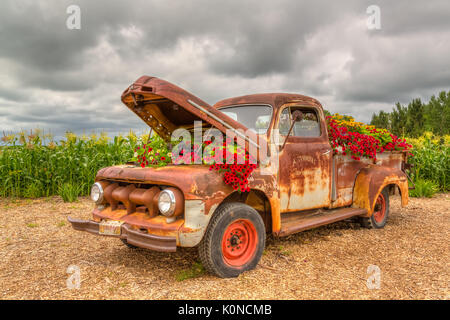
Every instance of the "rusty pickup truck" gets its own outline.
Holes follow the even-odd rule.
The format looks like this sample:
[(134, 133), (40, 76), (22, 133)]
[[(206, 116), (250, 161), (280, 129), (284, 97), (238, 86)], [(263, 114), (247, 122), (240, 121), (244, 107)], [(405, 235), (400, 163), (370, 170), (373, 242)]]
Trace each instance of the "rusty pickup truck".
[[(162, 138), (170, 143), (172, 133), (179, 128), (193, 128), (193, 121), (201, 121), (203, 130), (214, 128), (224, 133), (230, 130), (237, 133), (245, 131), (255, 133), (244, 140), (244, 144), (266, 141), (277, 158), (275, 163), (261, 160), (249, 179), (250, 192), (237, 192), (224, 183), (220, 174), (201, 164), (175, 165), (142, 168), (136, 165), (128, 164), (104, 168), (98, 172), (90, 195), (95, 203), (91, 220), (68, 218), (74, 229), (99, 235), (116, 237), (132, 248), (139, 247), (158, 251), (175, 252), (178, 247), (198, 247), (201, 262), (208, 271), (220, 277), (235, 277), (247, 270), (255, 268), (263, 253), (267, 233), (281, 237), (350, 218), (359, 220), (363, 226), (377, 229), (385, 226), (389, 213), (389, 196), (399, 191), (402, 207), (408, 204), (408, 184), (405, 170), (408, 155), (404, 152), (386, 152), (379, 155), (376, 160), (355, 160), (341, 154), (334, 154), (329, 142), (326, 122), (321, 104), (316, 99), (302, 95), (279, 93), (255, 94), (222, 100), (212, 106), (176, 85), (155, 77), (143, 76), (125, 90), (121, 98), (123, 103), (146, 123)], [(273, 136), (277, 131), (282, 141), (274, 141)]]

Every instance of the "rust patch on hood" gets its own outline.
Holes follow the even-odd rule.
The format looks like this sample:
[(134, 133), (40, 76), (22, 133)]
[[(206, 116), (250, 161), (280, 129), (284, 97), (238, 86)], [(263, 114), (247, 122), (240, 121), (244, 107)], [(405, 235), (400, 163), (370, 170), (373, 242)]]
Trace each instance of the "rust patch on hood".
[(222, 175), (214, 171), (210, 171), (208, 166), (200, 165), (171, 165), (163, 167), (151, 167), (143, 168), (126, 165), (108, 167), (100, 170), (97, 175), (96, 180), (109, 180), (121, 182), (141, 184), (153, 184), (177, 187), (182, 191), (187, 199), (201, 199), (211, 196), (219, 191), (229, 194), (231, 187), (225, 185), (222, 179)]

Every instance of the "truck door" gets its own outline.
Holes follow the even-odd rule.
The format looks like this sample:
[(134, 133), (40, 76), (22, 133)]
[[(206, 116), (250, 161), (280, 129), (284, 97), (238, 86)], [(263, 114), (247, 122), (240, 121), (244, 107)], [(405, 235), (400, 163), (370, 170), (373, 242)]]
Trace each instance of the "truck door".
[[(286, 139), (284, 147), (279, 154), (279, 173), (278, 177), (280, 189), (280, 198), (281, 212), (290, 212), (325, 207), (329, 207), (331, 200), (331, 174), (332, 150), (328, 140), (328, 136), (324, 116), (321, 109), (314, 107), (306, 107), (295, 105), (284, 105), (279, 112), (278, 125), (280, 136), (280, 150)], [(303, 115), (302, 119), (294, 124), (289, 136), (287, 137), (289, 129), (292, 123), (292, 113), (299, 109)]]

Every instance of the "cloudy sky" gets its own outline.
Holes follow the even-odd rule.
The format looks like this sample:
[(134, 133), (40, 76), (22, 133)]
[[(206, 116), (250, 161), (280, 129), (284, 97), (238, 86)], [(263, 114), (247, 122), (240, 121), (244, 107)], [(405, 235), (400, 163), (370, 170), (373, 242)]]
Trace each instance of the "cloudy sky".
[[(329, 111), (350, 114), (362, 121), (369, 121), (372, 113), (381, 110), (391, 110), (396, 102), (406, 103), (413, 98), (420, 97), (425, 100), (442, 90), (450, 90), (450, 1), (368, 1), (232, 0), (223, 1), (149, 0), (120, 1), (2, 0), (0, 6), (0, 131), (36, 128), (51, 130), (55, 135), (70, 130), (80, 133), (103, 130), (113, 133), (144, 128), (143, 122), (120, 103), (121, 92), (142, 74), (157, 76), (185, 88), (211, 104), (226, 97), (263, 92), (294, 92), (316, 97)], [(68, 30), (66, 23), (69, 16), (66, 11), (69, 5), (78, 5), (81, 10), (81, 29)], [(378, 5), (381, 13), (381, 28), (369, 30), (367, 23), (369, 15), (366, 11), (369, 5)]]

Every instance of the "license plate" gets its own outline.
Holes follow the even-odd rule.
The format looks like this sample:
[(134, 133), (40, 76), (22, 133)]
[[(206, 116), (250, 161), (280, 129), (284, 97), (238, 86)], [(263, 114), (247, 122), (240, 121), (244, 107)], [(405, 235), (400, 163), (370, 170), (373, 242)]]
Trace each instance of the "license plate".
[(124, 223), (120, 221), (101, 221), (99, 225), (99, 234), (106, 235), (120, 235), (121, 233), (121, 225)]

